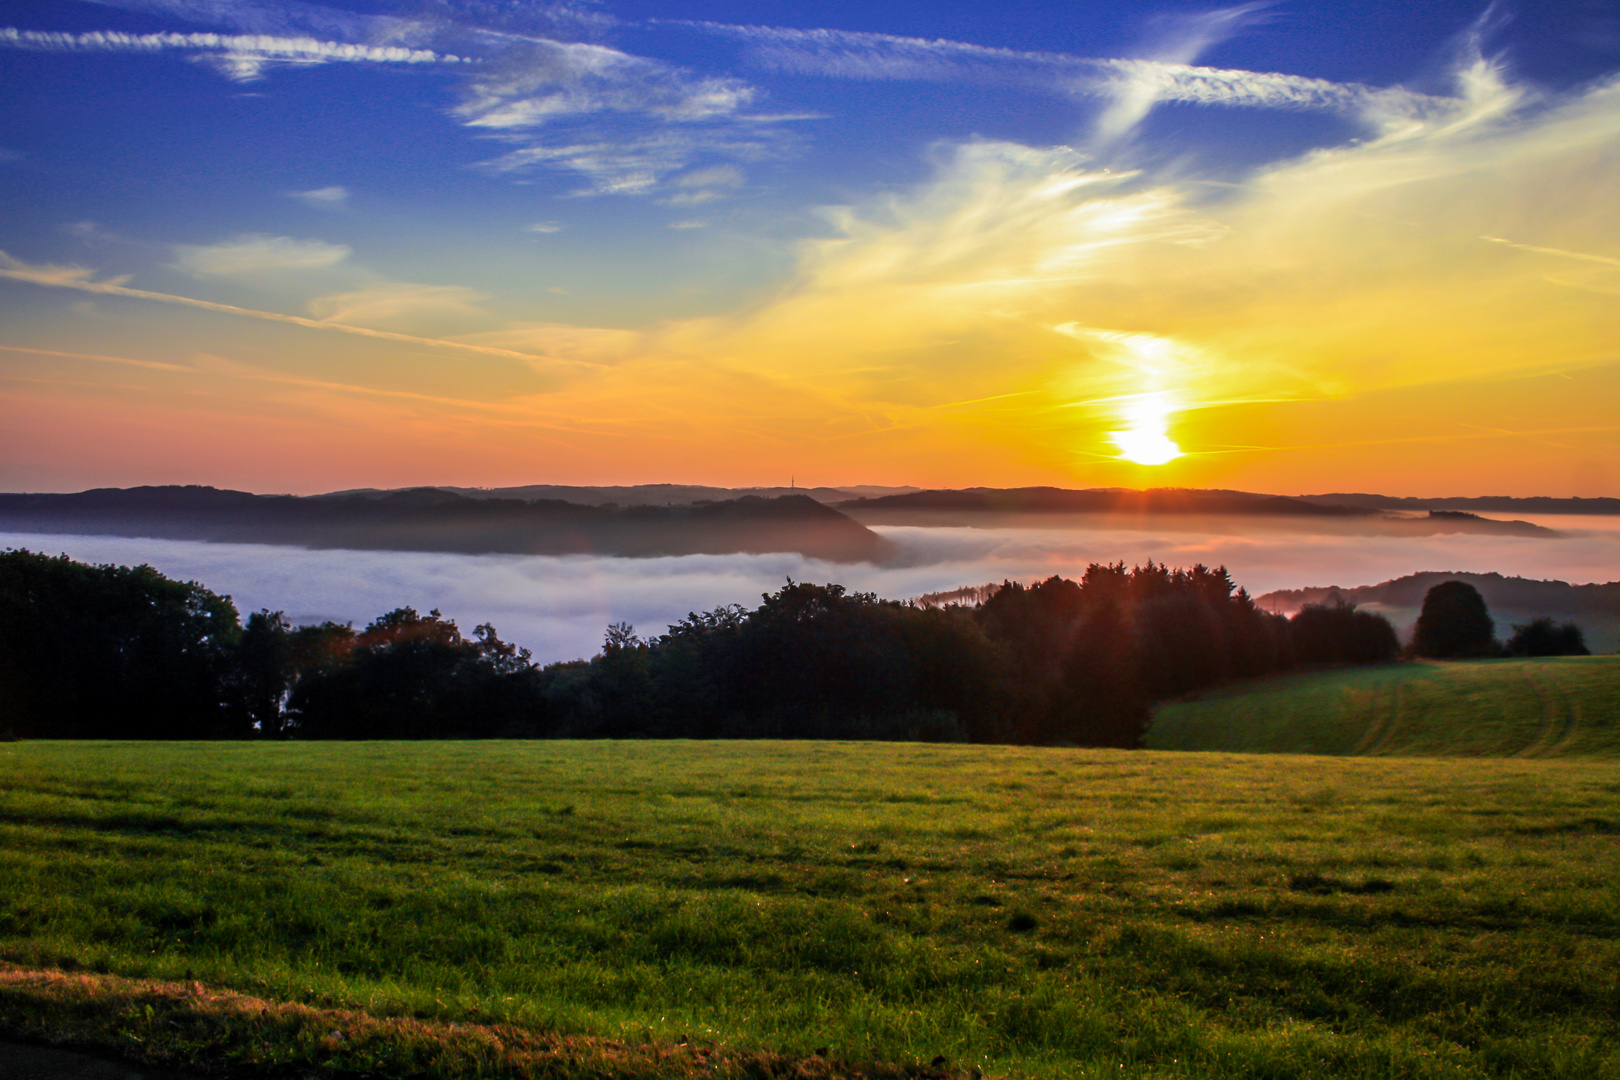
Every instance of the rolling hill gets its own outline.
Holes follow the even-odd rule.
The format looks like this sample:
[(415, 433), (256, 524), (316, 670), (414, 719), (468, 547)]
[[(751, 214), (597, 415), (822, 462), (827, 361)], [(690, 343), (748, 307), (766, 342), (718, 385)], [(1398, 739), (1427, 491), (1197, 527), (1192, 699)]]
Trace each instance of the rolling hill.
[(1240, 685), (1160, 707), (1143, 741), (1149, 749), (1338, 755), (1513, 757), (1620, 757), (1620, 656), (1594, 656), (1540, 659), (1405, 663), (1292, 675)]
[(406, 489), (377, 495), (316, 496), (262, 495), (190, 485), (99, 490), (72, 494), (0, 495), (0, 529), (28, 532), (92, 534), (349, 549), (550, 555), (588, 554), (639, 557), (709, 554), (791, 552), (842, 563), (874, 560), (889, 552), (889, 542), (831, 507), (801, 494), (769, 499), (754, 496), (686, 505), (584, 505), (549, 499), (472, 498), (435, 488)]

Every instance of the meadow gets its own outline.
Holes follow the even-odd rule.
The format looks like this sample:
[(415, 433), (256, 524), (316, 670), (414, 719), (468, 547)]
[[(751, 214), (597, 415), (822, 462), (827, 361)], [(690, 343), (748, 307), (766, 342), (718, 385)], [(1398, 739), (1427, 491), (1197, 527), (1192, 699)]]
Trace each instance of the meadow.
[(1620, 656), (1602, 656), (1456, 662), (1423, 661), (1287, 675), (1235, 685), (1160, 707), (1143, 742), (1152, 749), (1350, 755), (1581, 757), (1620, 758)]
[(156, 1062), (338, 1069), (377, 1076), (819, 1075), (1620, 1077), (1620, 767), (1611, 761), (1346, 758), (818, 742), (86, 743), (0, 743), (0, 1029), (16, 1037), (98, 1043)]

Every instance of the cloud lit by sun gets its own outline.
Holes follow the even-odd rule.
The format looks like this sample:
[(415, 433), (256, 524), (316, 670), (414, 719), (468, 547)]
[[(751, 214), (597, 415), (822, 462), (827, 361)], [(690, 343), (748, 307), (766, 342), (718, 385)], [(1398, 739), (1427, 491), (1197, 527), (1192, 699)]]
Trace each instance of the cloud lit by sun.
[(1168, 435), (1169, 404), (1163, 393), (1142, 394), (1130, 401), (1123, 414), (1129, 427), (1123, 430), (1111, 432), (1109, 438), (1120, 450), (1120, 457), (1135, 464), (1152, 466), (1161, 465), (1182, 456), (1182, 450)]

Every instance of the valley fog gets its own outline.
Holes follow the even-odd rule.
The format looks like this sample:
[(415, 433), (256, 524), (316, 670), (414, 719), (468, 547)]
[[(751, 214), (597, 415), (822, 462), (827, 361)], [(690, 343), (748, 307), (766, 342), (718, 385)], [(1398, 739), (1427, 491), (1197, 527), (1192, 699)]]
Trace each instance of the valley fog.
[(594, 655), (610, 622), (631, 622), (643, 636), (655, 636), (688, 613), (733, 603), (752, 607), (787, 580), (836, 583), (896, 600), (980, 583), (1079, 575), (1090, 562), (1226, 565), (1237, 583), (1256, 596), (1278, 588), (1367, 585), (1423, 570), (1487, 572), (1580, 584), (1620, 579), (1620, 517), (1539, 516), (1530, 520), (1560, 532), (1558, 538), (1449, 535), (1415, 538), (1250, 531), (1244, 535), (1159, 529), (999, 529), (878, 527), (878, 532), (898, 545), (902, 554), (888, 565), (828, 563), (794, 554), (706, 555), (643, 559), (582, 556), (528, 556), (334, 550), (97, 536), (0, 533), (0, 548), (22, 548), (94, 563), (149, 564), (169, 577), (195, 581), (232, 598), (242, 615), (264, 608), (283, 611), (296, 623), (337, 620), (361, 626), (394, 607), (437, 608), (469, 632), (477, 623), (492, 622), (503, 637), (531, 649), (539, 663)]

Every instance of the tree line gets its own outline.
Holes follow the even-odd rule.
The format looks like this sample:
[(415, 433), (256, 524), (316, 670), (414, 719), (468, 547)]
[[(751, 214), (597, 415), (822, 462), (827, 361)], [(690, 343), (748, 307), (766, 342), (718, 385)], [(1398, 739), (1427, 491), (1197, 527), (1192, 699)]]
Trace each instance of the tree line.
[(1384, 617), (1341, 603), (1307, 607), (1291, 619), (1261, 610), (1223, 569), (1092, 564), (1077, 581), (1056, 576), (1030, 586), (1007, 581), (971, 605), (926, 606), (792, 580), (752, 610), (736, 604), (689, 615), (655, 637), (643, 638), (625, 623), (609, 626), (599, 655), (542, 666), (486, 623), (466, 634), (439, 613), (398, 607), (359, 630), (335, 622), (293, 627), (281, 612), (259, 611), (242, 622), (230, 600), (195, 583), (171, 581), (150, 567), (95, 566), (24, 551), (0, 553), (0, 731), (22, 737), (180, 739), (648, 738), (834, 738), (1137, 746), (1157, 701), (1305, 665), (1383, 663), (1400, 652), (1394, 630)]

